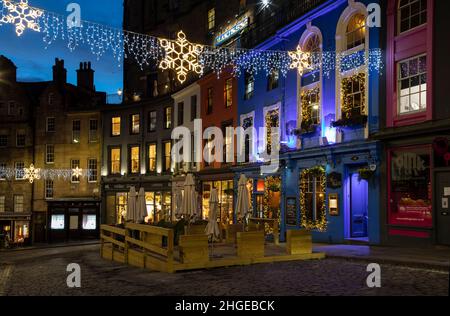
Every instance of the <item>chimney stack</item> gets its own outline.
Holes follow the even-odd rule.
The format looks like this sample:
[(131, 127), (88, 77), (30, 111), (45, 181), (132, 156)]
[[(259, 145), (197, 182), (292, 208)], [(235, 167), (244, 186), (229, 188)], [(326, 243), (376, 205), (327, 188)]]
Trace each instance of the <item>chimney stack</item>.
[(55, 64), (53, 67), (53, 81), (58, 84), (66, 84), (67, 82), (67, 71), (64, 66), (64, 60), (56, 58), (55, 60)]
[(80, 87), (84, 88), (91, 91), (95, 91), (94, 80), (94, 71), (91, 67), (91, 62), (83, 62), (85, 63), (80, 63), (80, 68), (77, 72), (77, 86)]

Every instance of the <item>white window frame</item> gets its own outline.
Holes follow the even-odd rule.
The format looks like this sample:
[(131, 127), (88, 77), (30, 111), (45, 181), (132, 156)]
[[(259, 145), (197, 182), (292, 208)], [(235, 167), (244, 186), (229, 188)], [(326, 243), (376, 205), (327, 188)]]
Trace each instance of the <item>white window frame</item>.
[[(14, 213), (24, 213), (24, 195), (14, 195)], [(21, 198), (21, 203), (17, 203), (19, 202), (18, 199)], [(19, 207), (20, 206), (22, 207)]]
[[(18, 181), (24, 181), (25, 179), (25, 172), (24, 167), (25, 169), (25, 163), (21, 161), (14, 163), (15, 171), (15, 180)], [(19, 169), (18, 165), (23, 165), (21, 177), (18, 177), (20, 168)]]
[[(50, 165), (54, 164), (55, 162), (55, 145), (51, 144), (46, 144), (45, 159), (45, 164)], [(53, 148), (53, 153), (52, 151), (53, 159), (52, 161), (49, 161), (49, 149), (50, 147)]]
[[(73, 170), (77, 168), (77, 167), (78, 166), (78, 168), (81, 168), (81, 160), (79, 159), (71, 159), (70, 162), (71, 170)], [(71, 176), (71, 183), (74, 184), (79, 184), (80, 182), (80, 177), (77, 177)], [(78, 162), (78, 165), (74, 167), (74, 162)], [(73, 180), (77, 178), (79, 179), (75, 180)]]
[(419, 2), (419, 4), (421, 0), (413, 0), (413, 2), (403, 6), (401, 6), (401, 0), (396, 0), (398, 1), (397, 8), (397, 17), (396, 15), (397, 23), (397, 34), (404, 34), (412, 30), (416, 29), (425, 25), (428, 23), (428, 1), (430, 0), (427, 0), (427, 6), (424, 11), (423, 10), (419, 12), (418, 16), (420, 17), (422, 13), (425, 12), (426, 14), (426, 21), (414, 27), (411, 27), (411, 15), (408, 16), (409, 26), (408, 30), (402, 31), (401, 29), (401, 25), (402, 21), (401, 17), (401, 12), (402, 8), (409, 7), (411, 7), (415, 2)]
[[(46, 132), (49, 133), (54, 133), (56, 130), (56, 118), (54, 117), (47, 117), (46, 120)], [(49, 127), (49, 120), (54, 120), (53, 125), (53, 129), (51, 132), (48, 127)]]
[[(413, 57), (398, 61), (396, 65), (397, 69), (397, 104), (398, 102), (397, 109), (397, 115), (400, 117), (422, 113), (426, 112), (428, 107), (428, 66), (427, 68), (428, 62), (428, 58), (427, 54), (421, 54)], [(406, 80), (406, 79), (410, 80), (415, 77), (419, 77), (419, 81), (422, 75), (425, 75), (427, 79), (425, 91), (422, 91), (422, 84), (419, 84), (419, 93), (411, 93), (411, 84), (409, 87), (409, 95), (408, 93), (409, 100), (409, 104), (411, 107), (411, 96), (417, 94), (419, 95), (419, 102), (422, 100), (422, 94), (425, 93), (425, 108), (423, 109), (401, 113), (401, 105), (402, 107), (401, 101), (402, 97), (401, 92), (401, 81)], [(419, 62), (420, 57), (425, 57), (427, 65), (426, 66), (426, 72), (417, 74), (412, 76), (409, 73), (408, 77), (401, 78), (401, 64), (408, 62), (412, 60), (416, 60)], [(419, 103), (419, 107), (422, 105)]]
[[(90, 119), (89, 122), (89, 143), (97, 143), (98, 141), (99, 122), (99, 120), (97, 119)], [(92, 122), (96, 122), (96, 130), (92, 129)]]
[(6, 198), (3, 194), (1, 197), (0, 195), (0, 213), (5, 213), (6, 203)]
[[(75, 144), (80, 144), (81, 142), (81, 120), (79, 119), (74, 119), (76, 120), (72, 120), (72, 143)], [(79, 130), (75, 130), (74, 127), (75, 122), (79, 122)], [(75, 138), (76, 134), (78, 134), (78, 140), (77, 142)]]
[[(54, 197), (54, 181), (49, 179), (46, 179), (44, 183), (44, 192), (45, 198), (46, 200), (53, 199)], [(49, 186), (49, 183), (51, 183), (51, 186)], [(48, 193), (51, 192), (51, 194)]]

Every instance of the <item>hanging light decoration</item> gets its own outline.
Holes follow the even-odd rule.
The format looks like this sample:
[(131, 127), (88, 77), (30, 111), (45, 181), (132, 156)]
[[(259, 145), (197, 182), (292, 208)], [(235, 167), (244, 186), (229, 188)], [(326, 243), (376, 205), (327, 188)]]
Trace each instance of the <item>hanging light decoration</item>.
[(295, 69), (297, 70), (299, 75), (302, 76), (305, 70), (306, 69), (310, 68), (310, 63), (311, 57), (310, 53), (306, 52), (303, 51), (300, 44), (295, 52), (288, 52), (289, 56), (292, 60), (291, 64), (290, 65), (290, 69)]
[(29, 168), (24, 168), (24, 179), (29, 180), (30, 184), (33, 184), (35, 180), (39, 180), (41, 177), (40, 175), (41, 169), (37, 168), (35, 168), (34, 164), (31, 164)]
[(16, 34), (20, 37), (27, 28), (36, 32), (40, 32), (40, 26), (37, 20), (43, 15), (43, 11), (32, 8), (28, 6), (28, 0), (22, 0), (18, 3), (11, 1), (4, 0), (4, 6), (8, 10), (8, 14), (4, 15), (1, 20), (4, 23), (14, 24), (16, 29)]

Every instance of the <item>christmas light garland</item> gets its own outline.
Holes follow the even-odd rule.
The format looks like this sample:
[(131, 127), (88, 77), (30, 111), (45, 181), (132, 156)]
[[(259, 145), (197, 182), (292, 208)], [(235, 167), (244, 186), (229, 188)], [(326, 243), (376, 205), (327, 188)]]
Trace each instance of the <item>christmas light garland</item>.
[[(271, 193), (281, 192), (281, 178), (279, 177), (270, 176), (265, 179), (264, 202), (264, 218), (269, 219), (278, 219), (278, 225), (282, 224), (281, 223), (280, 209), (274, 210), (277, 214), (270, 214), (271, 209), (269, 208), (271, 199), (270, 194)], [(273, 228), (267, 223), (265, 223), (265, 234), (273, 234)]]
[(54, 180), (58, 179), (69, 180), (73, 178), (79, 178), (84, 177), (88, 178), (94, 175), (90, 170), (84, 170), (80, 168), (70, 169), (44, 169), (36, 168), (32, 163), (29, 168), (17, 169), (19, 168), (8, 168), (0, 169), (0, 180), (15, 180), (19, 181), (24, 180), (28, 180), (31, 184), (35, 182), (35, 180)]
[[(303, 170), (300, 176), (300, 199), (301, 221), (301, 227), (307, 230), (315, 230), (321, 232), (326, 232), (328, 223), (327, 221), (325, 200), (326, 184), (326, 174), (325, 169), (321, 166)], [(308, 189), (308, 180), (311, 176), (319, 180), (320, 188), (324, 195), (324, 200), (320, 209), (318, 212), (320, 211), (319, 220), (315, 220), (308, 218), (306, 210), (307, 209), (306, 200), (306, 196)]]
[[(65, 41), (69, 50), (73, 51), (82, 45), (88, 46), (92, 54), (98, 59), (107, 53), (112, 54), (120, 68), (124, 59), (134, 60), (141, 68), (166, 61), (165, 68), (174, 70), (181, 80), (185, 78), (186, 69), (193, 70), (196, 74), (201, 74), (203, 69), (211, 69), (219, 76), (226, 67), (233, 65), (236, 77), (246, 72), (253, 74), (263, 72), (268, 76), (273, 69), (278, 69), (282, 75), (286, 76), (289, 70), (295, 69), (301, 74), (307, 68), (319, 70), (322, 65), (323, 76), (329, 77), (337, 67), (343, 71), (364, 65), (369, 70), (381, 72), (383, 67), (381, 49), (371, 49), (367, 55), (358, 53), (350, 55), (325, 52), (309, 56), (298, 48), (292, 52), (268, 50), (217, 47), (201, 45), (202, 51), (195, 50), (198, 54), (194, 68), (179, 67), (180, 63), (184, 63), (189, 55), (176, 50), (177, 62), (168, 62), (167, 56), (174, 53), (166, 48), (177, 46), (177, 41), (140, 34), (88, 21), (80, 21), (80, 26), (67, 26), (66, 16), (33, 7), (28, 5), (28, 0), (20, 0), (29, 12), (34, 12), (27, 19), (25, 24), (23, 19), (18, 30), (17, 19), (10, 19), (6, 18), (14, 12), (11, 5), (21, 5), (14, 1), (0, 0), (0, 23), (16, 23), (16, 31), (19, 36), (27, 29), (42, 33), (46, 48), (58, 40)], [(307, 66), (307, 60), (323, 61)], [(198, 48), (198, 44), (189, 43)]]

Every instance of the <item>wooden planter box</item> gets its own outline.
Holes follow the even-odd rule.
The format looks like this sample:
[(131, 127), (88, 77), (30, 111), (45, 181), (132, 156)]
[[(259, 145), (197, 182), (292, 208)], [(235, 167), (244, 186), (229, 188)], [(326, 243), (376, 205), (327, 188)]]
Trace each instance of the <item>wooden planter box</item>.
[(185, 235), (180, 237), (179, 247), (180, 253), (180, 259), (182, 263), (198, 263), (200, 264), (209, 262), (208, 238), (206, 235), (200, 236), (202, 235)]
[(311, 232), (303, 230), (287, 230), (287, 238), (286, 249), (288, 254), (291, 255), (308, 254), (312, 254), (312, 236)]
[(239, 232), (243, 232), (243, 224), (231, 224), (226, 226), (226, 243), (235, 243), (237, 239), (237, 233)]
[(264, 232), (260, 231), (256, 232), (237, 232), (237, 250), (239, 258), (259, 258), (264, 257), (264, 248), (265, 244), (264, 237)]

